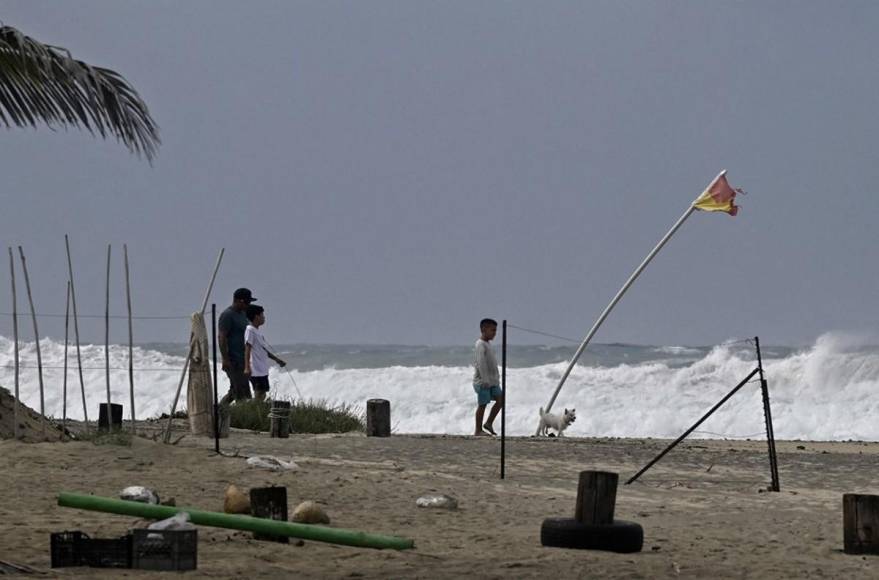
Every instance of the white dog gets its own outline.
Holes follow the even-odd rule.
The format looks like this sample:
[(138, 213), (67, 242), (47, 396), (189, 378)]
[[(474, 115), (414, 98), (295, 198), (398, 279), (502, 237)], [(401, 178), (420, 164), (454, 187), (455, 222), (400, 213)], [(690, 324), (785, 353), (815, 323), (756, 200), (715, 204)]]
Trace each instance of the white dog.
[(570, 424), (574, 422), (576, 418), (575, 409), (564, 409), (563, 414), (559, 415), (551, 413), (545, 413), (542, 407), (539, 409), (540, 421), (538, 432), (539, 435), (547, 435), (547, 429), (552, 428), (557, 432), (557, 436), (561, 437), (563, 432)]

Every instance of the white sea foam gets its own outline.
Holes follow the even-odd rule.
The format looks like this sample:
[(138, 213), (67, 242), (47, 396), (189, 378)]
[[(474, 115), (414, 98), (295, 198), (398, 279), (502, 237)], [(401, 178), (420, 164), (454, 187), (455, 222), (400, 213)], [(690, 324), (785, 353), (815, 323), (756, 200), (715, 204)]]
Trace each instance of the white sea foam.
[[(577, 367), (565, 383), (554, 408), (576, 407), (578, 420), (565, 434), (572, 436), (673, 437), (681, 434), (757, 366), (746, 351), (719, 345), (688, 365), (671, 365), (661, 360), (632, 365)], [(776, 438), (789, 439), (842, 440), (879, 440), (879, 348), (867, 346), (863, 337), (827, 333), (810, 348), (764, 362), (770, 392)], [(399, 433), (469, 433), (473, 428), (475, 396), (470, 385), (473, 370), (465, 366), (386, 366), (378, 368), (333, 368), (329, 365), (317, 371), (290, 371), (304, 397), (363, 406), (370, 397), (391, 400), (393, 428)], [(545, 406), (567, 363), (557, 363), (508, 369), (508, 434), (530, 435), (537, 426), (537, 408)], [(152, 417), (169, 410), (180, 376), (184, 358), (137, 347), (134, 352), (137, 417)], [(760, 436), (765, 430), (759, 383), (746, 385), (697, 431), (695, 437)], [(62, 416), (63, 344), (42, 340), (46, 414)], [(82, 346), (82, 362), (89, 417), (95, 420), (98, 404), (107, 400), (103, 345)], [(110, 345), (111, 399), (128, 407), (129, 394), (127, 346)], [(22, 343), (20, 388), (22, 401), (38, 410), (40, 405), (35, 349), (32, 343)], [(82, 419), (83, 411), (74, 349), (70, 349), (67, 416)], [(13, 345), (9, 339), (0, 337), (0, 384), (13, 390)], [(282, 396), (296, 396), (296, 391), (287, 373), (273, 367), (270, 378), (275, 391)], [(221, 373), (221, 394), (227, 387)], [(186, 404), (183, 392), (180, 405)]]

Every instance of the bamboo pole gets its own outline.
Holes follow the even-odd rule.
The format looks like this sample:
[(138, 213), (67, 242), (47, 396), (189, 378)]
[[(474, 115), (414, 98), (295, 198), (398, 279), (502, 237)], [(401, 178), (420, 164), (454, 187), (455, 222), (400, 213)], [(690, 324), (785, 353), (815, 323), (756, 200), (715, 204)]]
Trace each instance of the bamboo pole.
[(230, 514), (193, 509), (147, 504), (136, 502), (74, 493), (60, 492), (57, 500), (59, 506), (153, 519), (165, 519), (182, 512), (188, 513), (193, 524), (257, 532), (358, 547), (401, 550), (414, 548), (414, 541), (403, 537), (374, 534), (353, 530), (281, 521), (244, 515)]
[(39, 333), (37, 319), (32, 294), (28, 271), (25, 257), (22, 246), (18, 246), (26, 286), (26, 290), (30, 308), (34, 332), (35, 345), (37, 358), (38, 379), (40, 394), (40, 412), (42, 417), (41, 421), (43, 438), (46, 439), (46, 423), (45, 408), (44, 385), (42, 367), (42, 362)]
[[(550, 411), (561, 389), (582, 353), (598, 329), (625, 293), (656, 255), (686, 220), (695, 210), (695, 206), (691, 204), (678, 220), (635, 270), (597, 319), (570, 361), (546, 407), (544, 412)], [(723, 170), (714, 178), (706, 189), (710, 189), (727, 171)], [(535, 434), (539, 436), (539, 427)]]
[(67, 432), (66, 428), (67, 410), (67, 391), (68, 369), (68, 354), (69, 332), (69, 318), (70, 304), (71, 284), (68, 279), (67, 286), (65, 320), (65, 339), (64, 348), (63, 371), (63, 396), (62, 429), (62, 438)]
[[(195, 342), (190, 339), (190, 345), (178, 385), (167, 423), (164, 435), (164, 443), (170, 442), (172, 422), (184, 380), (189, 367), (190, 359), (192, 355)], [(203, 316), (207, 304), (225, 251), (223, 247), (218, 256), (216, 264), (210, 281), (204, 297), (200, 311)]]
[(109, 331), (110, 285), (111, 245), (108, 244), (107, 255), (105, 315), (105, 370), (107, 398), (107, 419), (108, 431), (112, 431), (112, 422), (111, 391), (109, 345)]
[(13, 255), (11, 246), (8, 249), (9, 255), (13, 308), (13, 324), (14, 346), (14, 388), (15, 396), (13, 418), (14, 423), (13, 430), (14, 439), (18, 441), (20, 434), (19, 425), (20, 389), (19, 385), (20, 381), (19, 350), (18, 324), (17, 313), (17, 301)]
[(73, 314), (74, 330), (79, 380), (81, 388), (84, 418), (85, 432), (89, 433), (89, 425), (87, 409), (87, 405), (82, 368), (80, 341), (78, 326), (78, 319), (75, 295), (75, 288), (72, 265), (72, 261), (68, 235), (65, 233), (65, 242), (68, 262), (70, 291)]
[(126, 293), (128, 317), (129, 353), (129, 365), (128, 369), (129, 373), (130, 393), (131, 417), (132, 424), (131, 426), (133, 435), (136, 431), (135, 423), (136, 421), (133, 358), (133, 323), (130, 286), (129, 264), (127, 244), (123, 244), (125, 273)]

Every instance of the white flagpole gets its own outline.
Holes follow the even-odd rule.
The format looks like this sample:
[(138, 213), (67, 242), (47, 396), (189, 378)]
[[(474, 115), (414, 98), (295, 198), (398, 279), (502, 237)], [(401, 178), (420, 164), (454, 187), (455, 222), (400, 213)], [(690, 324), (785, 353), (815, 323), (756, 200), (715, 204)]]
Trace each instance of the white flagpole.
[[(691, 204), (684, 213), (647, 256), (629, 278), (598, 318), (582, 342), (569, 363), (544, 411), (549, 412), (566, 380), (573, 369), (582, 353), (592, 338), (611, 311), (645, 268), (692, 213), (696, 208)], [(710, 189), (727, 171), (723, 170), (712, 181), (706, 189)], [(536, 431), (535, 435), (540, 434)]]

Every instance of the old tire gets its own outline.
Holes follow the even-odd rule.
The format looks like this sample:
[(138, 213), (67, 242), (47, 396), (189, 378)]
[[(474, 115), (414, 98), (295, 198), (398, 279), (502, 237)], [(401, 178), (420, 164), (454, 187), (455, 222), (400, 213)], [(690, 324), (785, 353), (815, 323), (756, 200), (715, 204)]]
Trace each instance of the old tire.
[(622, 520), (616, 520), (611, 524), (587, 524), (578, 522), (572, 518), (548, 518), (543, 521), (541, 528), (541, 545), (546, 546), (566, 548), (602, 550), (623, 553), (640, 552), (643, 546), (643, 528), (639, 524)]

